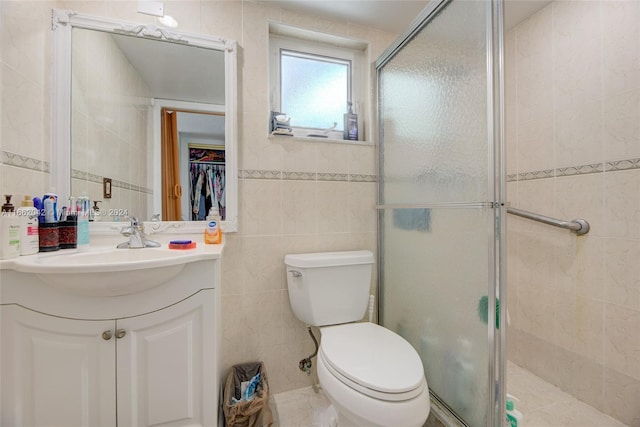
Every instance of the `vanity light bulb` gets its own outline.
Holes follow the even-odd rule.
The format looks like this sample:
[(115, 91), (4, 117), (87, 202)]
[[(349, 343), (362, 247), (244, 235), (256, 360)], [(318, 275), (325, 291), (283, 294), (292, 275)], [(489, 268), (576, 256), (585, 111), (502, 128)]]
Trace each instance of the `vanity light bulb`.
[(177, 23), (176, 19), (169, 15), (165, 15), (162, 17), (157, 18), (159, 22), (163, 25), (167, 27), (174, 28), (178, 26), (178, 21)]

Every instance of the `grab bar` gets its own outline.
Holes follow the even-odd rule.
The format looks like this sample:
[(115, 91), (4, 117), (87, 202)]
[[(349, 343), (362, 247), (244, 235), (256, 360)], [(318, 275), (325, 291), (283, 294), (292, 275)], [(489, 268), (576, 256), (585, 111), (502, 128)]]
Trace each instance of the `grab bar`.
[(569, 221), (565, 221), (535, 213), (530, 212), (515, 208), (508, 207), (507, 212), (514, 215), (540, 222), (550, 225), (574, 231), (578, 235), (583, 235), (589, 232), (590, 226), (586, 220), (580, 218)]

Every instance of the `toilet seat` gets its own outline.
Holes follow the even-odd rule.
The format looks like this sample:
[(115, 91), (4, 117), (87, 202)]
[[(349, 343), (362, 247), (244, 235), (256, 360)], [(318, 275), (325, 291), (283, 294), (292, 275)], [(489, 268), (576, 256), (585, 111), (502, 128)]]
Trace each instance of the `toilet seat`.
[(366, 322), (333, 326), (321, 328), (322, 336), (319, 355), (328, 371), (340, 381), (349, 387), (368, 396), (387, 401), (400, 401), (412, 399), (421, 394), (426, 386), (422, 363), (415, 349), (403, 338), (391, 331), (373, 323)]

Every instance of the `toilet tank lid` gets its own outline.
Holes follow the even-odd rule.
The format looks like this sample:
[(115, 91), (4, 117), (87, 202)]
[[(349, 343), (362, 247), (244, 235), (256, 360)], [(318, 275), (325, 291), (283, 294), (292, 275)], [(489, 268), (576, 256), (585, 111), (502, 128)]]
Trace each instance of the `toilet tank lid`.
[(358, 251), (326, 252), (320, 253), (294, 254), (289, 254), (285, 256), (285, 264), (288, 266), (302, 268), (327, 267), (346, 265), (373, 264), (374, 260), (373, 253), (367, 250), (360, 250)]

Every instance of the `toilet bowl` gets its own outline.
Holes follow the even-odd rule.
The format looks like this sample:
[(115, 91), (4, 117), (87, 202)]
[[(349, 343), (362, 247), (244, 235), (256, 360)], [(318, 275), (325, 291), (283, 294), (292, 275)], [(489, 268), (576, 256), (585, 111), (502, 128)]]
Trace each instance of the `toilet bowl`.
[[(430, 408), (429, 394), (422, 363), (415, 349), (405, 340), (394, 332), (376, 324), (368, 322), (355, 323), (364, 316), (368, 304), (373, 254), (368, 251), (343, 252), (289, 255), (285, 257), (290, 302), (295, 315), (306, 324), (319, 327), (322, 335), (316, 364), (319, 381), (333, 407), (325, 421), (326, 427), (420, 427), (426, 421)], [(338, 420), (332, 420), (330, 415), (334, 409)]]
[(317, 369), (320, 383), (338, 413), (341, 427), (352, 425), (356, 426), (387, 427), (394, 426), (421, 427), (429, 414), (429, 394), (420, 359), (415, 351), (408, 342), (393, 332), (373, 323), (353, 323), (344, 325), (321, 328), (322, 339), (317, 362)]

